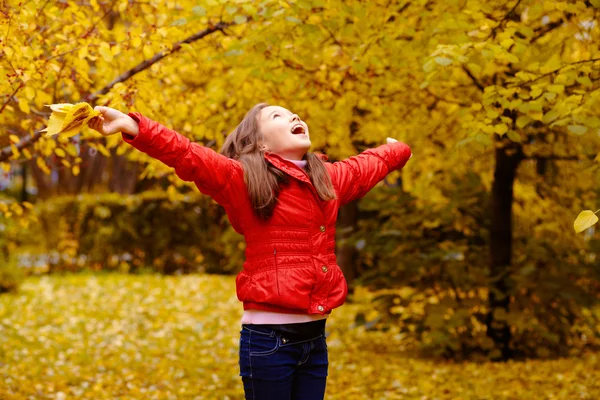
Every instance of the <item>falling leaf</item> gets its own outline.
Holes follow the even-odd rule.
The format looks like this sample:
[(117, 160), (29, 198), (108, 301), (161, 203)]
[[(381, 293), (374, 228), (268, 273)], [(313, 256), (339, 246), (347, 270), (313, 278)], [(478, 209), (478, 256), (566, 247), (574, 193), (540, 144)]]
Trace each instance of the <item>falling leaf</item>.
[(577, 233), (579, 233), (585, 230), (593, 225), (598, 222), (599, 218), (593, 211), (589, 210), (583, 210), (578, 216), (574, 223), (574, 228)]

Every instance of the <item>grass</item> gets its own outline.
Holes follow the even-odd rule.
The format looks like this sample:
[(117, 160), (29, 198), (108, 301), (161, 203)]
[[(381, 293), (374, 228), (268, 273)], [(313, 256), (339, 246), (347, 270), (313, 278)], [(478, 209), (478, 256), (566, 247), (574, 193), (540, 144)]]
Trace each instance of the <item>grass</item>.
[[(28, 277), (18, 293), (0, 295), (0, 399), (243, 399), (243, 392), (237, 363), (240, 323), (242, 308), (235, 296), (234, 277), (196, 276), (165, 277), (150, 275), (137, 276), (111, 274)], [(423, 360), (412, 357), (401, 337), (392, 333), (372, 332), (352, 326), (356, 312), (368, 310), (369, 304), (349, 304), (335, 310), (328, 321), (330, 367), (326, 399), (600, 399), (600, 355), (591, 354), (581, 359), (476, 364)]]

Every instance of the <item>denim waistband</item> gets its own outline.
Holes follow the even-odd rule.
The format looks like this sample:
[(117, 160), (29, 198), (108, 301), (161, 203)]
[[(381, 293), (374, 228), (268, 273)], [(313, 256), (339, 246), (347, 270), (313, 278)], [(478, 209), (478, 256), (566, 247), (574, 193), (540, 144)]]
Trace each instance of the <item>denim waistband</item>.
[(282, 324), (244, 324), (241, 326), (250, 329), (268, 334), (270, 334), (274, 331), (277, 334), (282, 335), (291, 340), (306, 340), (318, 337), (325, 334), (326, 319), (300, 323)]

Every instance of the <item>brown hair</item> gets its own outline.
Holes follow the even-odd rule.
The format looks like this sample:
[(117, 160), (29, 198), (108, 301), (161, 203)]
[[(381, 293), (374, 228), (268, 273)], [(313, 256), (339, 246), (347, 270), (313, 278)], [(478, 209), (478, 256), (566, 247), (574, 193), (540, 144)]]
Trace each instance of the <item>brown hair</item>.
[[(272, 216), (280, 189), (281, 184), (287, 183), (288, 177), (285, 173), (275, 167), (266, 160), (260, 146), (263, 141), (263, 136), (260, 130), (259, 118), (261, 110), (269, 105), (266, 103), (259, 103), (246, 113), (242, 121), (227, 138), (221, 149), (221, 154), (240, 161), (244, 169), (244, 176), (252, 206), (255, 212), (261, 219), (266, 220)], [(307, 173), (320, 198), (324, 200), (332, 200), (336, 198), (335, 192), (329, 175), (323, 162), (318, 156), (312, 153), (307, 153), (304, 158), (307, 162)]]

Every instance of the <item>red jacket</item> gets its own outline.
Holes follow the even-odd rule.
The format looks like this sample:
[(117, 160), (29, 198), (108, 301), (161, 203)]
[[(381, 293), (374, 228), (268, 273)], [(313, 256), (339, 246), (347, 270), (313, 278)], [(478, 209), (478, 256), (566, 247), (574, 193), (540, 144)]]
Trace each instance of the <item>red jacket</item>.
[(173, 168), (181, 180), (194, 182), (201, 192), (208, 195), (225, 208), (233, 228), (245, 237), (246, 245), (244, 267), (236, 279), (237, 298), (244, 303), (244, 309), (252, 309), (303, 314), (325, 314), (344, 303), (347, 293), (347, 284), (335, 256), (335, 226), (339, 207), (364, 195), (390, 172), (402, 168), (411, 156), (410, 148), (401, 142), (379, 146), (340, 162), (325, 163), (338, 198), (330, 201), (321, 200), (306, 174), (301, 168), (273, 153), (266, 152), (265, 157), (270, 163), (293, 178), (281, 191), (272, 218), (266, 223), (254, 215), (244, 181), (242, 163), (219, 154), (211, 149), (193, 142), (174, 131), (137, 113), (129, 113), (139, 124), (139, 134), (135, 137), (123, 135), (124, 141)]

